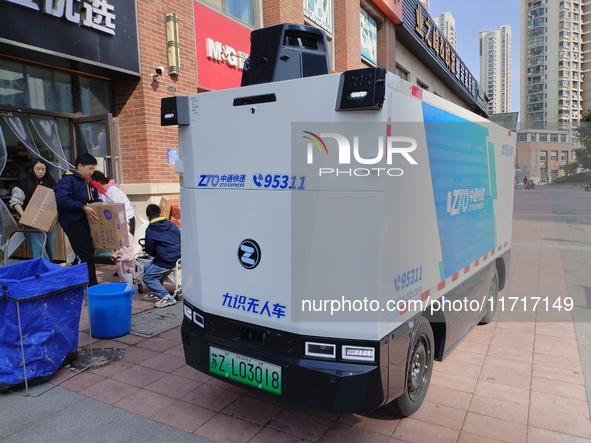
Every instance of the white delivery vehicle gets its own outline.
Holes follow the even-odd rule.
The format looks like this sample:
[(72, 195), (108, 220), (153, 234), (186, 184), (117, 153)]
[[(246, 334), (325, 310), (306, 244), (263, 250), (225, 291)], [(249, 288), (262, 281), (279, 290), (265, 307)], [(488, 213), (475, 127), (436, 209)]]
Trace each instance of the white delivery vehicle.
[(411, 84), (379, 67), (329, 74), (325, 35), (320, 30), (300, 25), (281, 25), (252, 32), (250, 61), (240, 88), (162, 99), (162, 125), (179, 125), (180, 159), (175, 166), (181, 175), (182, 236), (184, 316), (182, 338), (187, 364), (213, 377), (279, 397), (286, 402), (333, 412), (363, 412), (385, 406), (403, 417), (414, 413), (423, 402), (429, 383), (434, 359), (442, 361), (475, 325), (492, 321), (498, 291), (503, 289), (508, 275), (511, 240), (515, 136), (498, 125)]

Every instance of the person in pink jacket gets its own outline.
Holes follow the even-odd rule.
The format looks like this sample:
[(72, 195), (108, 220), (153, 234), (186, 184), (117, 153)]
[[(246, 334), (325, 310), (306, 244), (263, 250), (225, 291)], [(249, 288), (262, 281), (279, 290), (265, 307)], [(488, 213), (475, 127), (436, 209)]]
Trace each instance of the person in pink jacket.
[(133, 274), (133, 264), (134, 250), (133, 243), (134, 239), (132, 234), (128, 232), (128, 244), (120, 249), (114, 251), (110, 258), (115, 262), (117, 270), (117, 274), (121, 282), (127, 282), (126, 274)]

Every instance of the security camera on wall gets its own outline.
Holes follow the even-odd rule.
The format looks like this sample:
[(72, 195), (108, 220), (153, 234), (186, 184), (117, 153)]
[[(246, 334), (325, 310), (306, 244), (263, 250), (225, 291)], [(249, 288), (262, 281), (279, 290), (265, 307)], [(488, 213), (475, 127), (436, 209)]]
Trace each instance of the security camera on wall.
[(154, 82), (155, 81), (156, 81), (158, 77), (160, 77), (163, 75), (164, 71), (165, 68), (163, 66), (159, 66), (155, 68), (155, 73), (151, 73), (150, 76)]

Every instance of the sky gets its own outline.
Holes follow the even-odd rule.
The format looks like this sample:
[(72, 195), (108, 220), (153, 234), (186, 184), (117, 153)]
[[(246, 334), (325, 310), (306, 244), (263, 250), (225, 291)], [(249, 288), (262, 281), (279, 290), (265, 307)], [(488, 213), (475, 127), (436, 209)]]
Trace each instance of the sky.
[(456, 47), (456, 52), (477, 80), (480, 81), (479, 31), (487, 30), (498, 30), (503, 25), (510, 25), (512, 36), (512, 61), (511, 112), (519, 112), (519, 86), (520, 16), (520, 0), (495, 0), (491, 2), (483, 0), (429, 0), (429, 12), (432, 18), (439, 17), (440, 13), (450, 11), (455, 20), (457, 42)]

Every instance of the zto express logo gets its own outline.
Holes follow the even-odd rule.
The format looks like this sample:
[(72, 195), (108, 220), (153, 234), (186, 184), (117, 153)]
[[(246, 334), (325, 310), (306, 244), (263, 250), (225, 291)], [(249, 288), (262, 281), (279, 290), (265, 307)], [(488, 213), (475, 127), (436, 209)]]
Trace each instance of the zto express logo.
[(111, 212), (111, 211), (106, 209), (106, 210), (103, 211), (103, 213), (105, 217), (106, 220), (111, 220), (111, 219), (113, 216)]
[(240, 263), (244, 268), (249, 269), (254, 269), (260, 262), (261, 257), (261, 253), (260, 248), (256, 241), (250, 239), (246, 239), (240, 243), (238, 250), (238, 258)]
[(458, 189), (448, 192), (447, 197), (447, 212), (452, 216), (461, 214), (477, 210), (483, 209), (484, 207), (485, 188), (475, 188), (473, 189)]
[[(353, 158), (358, 164), (365, 165), (375, 165), (381, 162), (385, 159), (387, 165), (392, 165), (392, 159), (394, 154), (399, 154), (412, 165), (418, 164), (410, 154), (417, 148), (417, 141), (410, 137), (398, 136), (387, 136), (384, 144), (384, 136), (378, 136), (378, 154), (373, 158), (362, 158), (359, 149), (359, 136), (353, 136)], [(339, 165), (351, 165), (351, 143), (346, 137), (338, 133), (321, 133), (320, 136), (308, 131), (302, 131), (305, 135), (301, 136), (308, 141), (307, 146), (307, 164), (313, 164), (315, 147), (322, 155), (329, 155), (329, 150), (324, 139), (328, 137), (335, 139), (338, 146), (338, 161)], [(373, 172), (379, 176), (383, 171), (390, 176), (400, 176), (405, 172), (399, 168), (392, 168), (376, 167), (374, 168), (337, 169), (331, 168), (319, 168), (319, 176), (331, 174), (337, 175), (360, 176), (366, 176)]]

